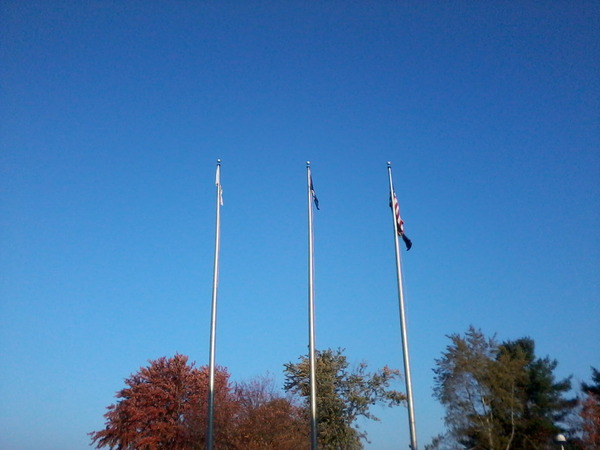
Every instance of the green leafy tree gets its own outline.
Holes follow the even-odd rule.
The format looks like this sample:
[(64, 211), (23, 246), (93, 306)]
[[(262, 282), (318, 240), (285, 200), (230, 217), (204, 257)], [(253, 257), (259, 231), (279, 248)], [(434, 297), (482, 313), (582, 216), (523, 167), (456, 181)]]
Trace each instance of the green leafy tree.
[[(407, 399), (403, 393), (389, 388), (391, 383), (399, 377), (399, 371), (385, 367), (372, 373), (367, 372), (367, 366), (364, 362), (351, 370), (342, 349), (335, 350), (316, 351), (317, 417), (318, 438), (320, 447), (324, 449), (340, 449), (349, 450), (362, 448), (361, 438), (366, 440), (366, 432), (359, 430), (356, 421), (359, 417), (375, 420), (380, 420), (370, 412), (370, 407), (381, 402), (391, 407), (399, 405)], [(301, 356), (299, 362), (285, 364), (285, 390), (303, 397), (308, 407), (310, 397), (309, 360), (306, 356)]]
[(546, 445), (560, 429), (559, 425), (576, 403), (573, 399), (566, 399), (562, 396), (570, 389), (570, 379), (556, 381), (553, 374), (558, 362), (547, 358), (536, 358), (534, 352), (534, 341), (528, 338), (498, 344), (494, 337), (488, 338), (481, 331), (471, 326), (464, 335), (454, 334), (449, 336), (451, 341), (440, 359), (436, 359), (434, 396), (446, 407), (445, 423), (448, 427), (448, 437), (436, 443), (438, 447), (450, 437), (457, 446), (472, 449), (536, 449)]
[(509, 448), (514, 437), (514, 427), (508, 434), (501, 431), (505, 420), (514, 422), (514, 418), (521, 413), (521, 405), (517, 400), (516, 387), (522, 375), (522, 368), (526, 361), (517, 359), (510, 361), (505, 357), (499, 357), (498, 345), (494, 338), (486, 338), (480, 330), (470, 327), (464, 336), (456, 334), (449, 336), (451, 343), (441, 358), (436, 360), (434, 396), (446, 407), (445, 422), (449, 429), (449, 434), (458, 444), (468, 448), (485, 448), (491, 450)]

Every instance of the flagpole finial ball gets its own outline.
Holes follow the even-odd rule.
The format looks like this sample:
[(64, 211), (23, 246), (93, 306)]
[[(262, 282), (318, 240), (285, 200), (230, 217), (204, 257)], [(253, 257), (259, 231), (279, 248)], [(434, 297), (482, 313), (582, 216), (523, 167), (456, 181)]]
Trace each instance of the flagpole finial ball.
[(306, 161), (306, 164), (309, 165), (310, 165), (310, 161)]
[(387, 163), (388, 166), (391, 166), (391, 162), (389, 160)]
[(219, 159), (217, 159), (217, 163), (221, 163), (221, 160)]

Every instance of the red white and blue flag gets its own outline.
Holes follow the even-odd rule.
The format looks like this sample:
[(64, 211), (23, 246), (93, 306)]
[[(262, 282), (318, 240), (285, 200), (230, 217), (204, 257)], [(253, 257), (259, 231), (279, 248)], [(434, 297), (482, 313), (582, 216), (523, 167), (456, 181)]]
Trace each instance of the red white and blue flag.
[(412, 247), (412, 243), (410, 239), (405, 235), (404, 230), (403, 221), (401, 218), (399, 204), (395, 192), (394, 192), (389, 206), (393, 209), (396, 223), (396, 230), (398, 234), (402, 239), (406, 246), (407, 251)]

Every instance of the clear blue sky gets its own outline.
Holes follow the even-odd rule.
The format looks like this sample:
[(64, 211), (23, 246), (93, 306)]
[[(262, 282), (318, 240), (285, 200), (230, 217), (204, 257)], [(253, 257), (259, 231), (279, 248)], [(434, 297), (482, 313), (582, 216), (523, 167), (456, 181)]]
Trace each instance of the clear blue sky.
[[(207, 364), (214, 236), (215, 160), (221, 157), (224, 194), (217, 358), (240, 381), (269, 371), (281, 386), (283, 363), (297, 359), (307, 348), (307, 272), (305, 160), (310, 160), (321, 209), (315, 215), (317, 347), (343, 347), (352, 362), (402, 367), (391, 219), (388, 204), (386, 161), (391, 161), (405, 225), (415, 247), (403, 257), (417, 427), (421, 447), (443, 428), (442, 409), (432, 397), (434, 361), (448, 344), (446, 334), (465, 331), (471, 323), (501, 340), (532, 336), (539, 355), (559, 359), (558, 375), (589, 381), (591, 365), (600, 367), (600, 237), (600, 4), (591, 1), (519, 2), (275, 1), (265, 2), (147, 1), (0, 1), (0, 347), (0, 448), (8, 450), (88, 449), (88, 432), (102, 428), (105, 409), (127, 376), (151, 359), (183, 352), (200, 365)], [(383, 422), (366, 425), (374, 449), (408, 448), (406, 410), (379, 410)]]

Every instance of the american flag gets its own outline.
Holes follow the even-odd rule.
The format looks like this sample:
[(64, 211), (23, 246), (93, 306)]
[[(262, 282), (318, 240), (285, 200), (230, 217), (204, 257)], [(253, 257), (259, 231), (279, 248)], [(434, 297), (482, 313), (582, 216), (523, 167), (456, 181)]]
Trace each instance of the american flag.
[(394, 191), (390, 204), (394, 212), (395, 216), (397, 233), (402, 239), (406, 246), (407, 251), (412, 247), (412, 243), (410, 239), (405, 235), (404, 231), (403, 220), (401, 219), (399, 205), (395, 192)]

